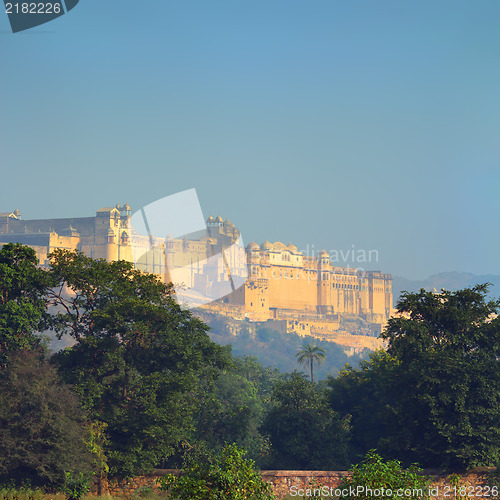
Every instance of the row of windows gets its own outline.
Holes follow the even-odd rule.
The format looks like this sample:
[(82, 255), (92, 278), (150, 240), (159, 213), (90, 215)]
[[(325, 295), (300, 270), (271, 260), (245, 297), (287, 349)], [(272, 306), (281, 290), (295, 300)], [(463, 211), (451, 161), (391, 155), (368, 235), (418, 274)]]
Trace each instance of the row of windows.
[[(311, 271), (280, 269), (279, 272), (272, 269), (271, 276), (274, 278), (281, 278), (300, 279), (301, 277), (304, 279), (316, 279), (316, 271), (312, 270)], [(352, 276), (340, 277), (333, 275), (332, 282), (332, 286), (335, 288), (340, 288), (360, 290), (367, 290), (368, 288), (366, 285), (360, 285), (356, 277)], [(257, 275), (263, 277), (267, 277), (267, 272), (258, 266), (254, 266), (250, 268), (250, 273), (253, 275)], [(385, 292), (391, 292), (391, 286), (383, 287), (369, 287), (370, 291)], [(330, 277), (329, 273), (323, 273), (321, 278), (325, 281), (329, 281)]]

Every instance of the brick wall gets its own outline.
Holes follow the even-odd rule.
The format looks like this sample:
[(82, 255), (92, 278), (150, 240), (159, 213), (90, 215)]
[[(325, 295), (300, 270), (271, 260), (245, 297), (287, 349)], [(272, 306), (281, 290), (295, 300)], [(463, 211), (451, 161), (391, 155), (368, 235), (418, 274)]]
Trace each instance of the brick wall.
[[(347, 473), (343, 471), (295, 471), (270, 470), (262, 472), (263, 479), (271, 485), (277, 500), (281, 500), (289, 493), (297, 490), (325, 486), (335, 489)], [(170, 469), (163, 469), (151, 474), (127, 479), (104, 481), (95, 484), (92, 493), (97, 494), (109, 494), (116, 497), (129, 498), (144, 488), (150, 488), (157, 489), (157, 478), (166, 474), (178, 474), (180, 470)], [(467, 488), (470, 500), (500, 500), (500, 492), (495, 496), (491, 490), (487, 496), (487, 488), (495, 485), (500, 488), (500, 476), (494, 474), (491, 468), (475, 470), (464, 474), (459, 474), (460, 478), (459, 485)], [(453, 486), (450, 482), (450, 476), (441, 471), (433, 470), (428, 470), (424, 473), (432, 479), (431, 494), (434, 500), (456, 500)]]

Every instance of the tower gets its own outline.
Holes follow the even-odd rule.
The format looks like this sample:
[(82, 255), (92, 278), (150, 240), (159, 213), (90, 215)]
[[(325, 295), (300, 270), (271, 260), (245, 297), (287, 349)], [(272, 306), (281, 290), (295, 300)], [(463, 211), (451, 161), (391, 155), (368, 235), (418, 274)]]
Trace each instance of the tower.
[(322, 250), (319, 254), (317, 268), (317, 307), (318, 313), (323, 314), (333, 313), (333, 309), (331, 299), (331, 275), (332, 267), (329, 255), (326, 250)]

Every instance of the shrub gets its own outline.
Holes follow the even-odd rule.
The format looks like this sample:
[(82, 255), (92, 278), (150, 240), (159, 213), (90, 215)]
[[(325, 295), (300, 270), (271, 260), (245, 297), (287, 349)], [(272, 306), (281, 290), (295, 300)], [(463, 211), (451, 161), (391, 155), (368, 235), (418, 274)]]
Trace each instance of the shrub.
[[(419, 499), (424, 500), (429, 498), (430, 481), (421, 475), (422, 470), (416, 463), (407, 469), (401, 469), (401, 462), (395, 460), (385, 461), (372, 449), (360, 464), (353, 466), (348, 477), (344, 478), (339, 485), (340, 490), (347, 489), (349, 494), (339, 498), (350, 498), (350, 492), (356, 490), (356, 500), (371, 500), (375, 497), (379, 500), (393, 500), (397, 496), (397, 500), (415, 500)], [(377, 495), (374, 490), (379, 490)]]
[(169, 492), (173, 499), (178, 500), (272, 500), (276, 497), (272, 494), (270, 485), (264, 482), (259, 472), (254, 469), (254, 461), (242, 458), (246, 452), (235, 445), (225, 445), (222, 451), (213, 458), (207, 457), (203, 460), (199, 457), (188, 460), (181, 476), (168, 475), (159, 479), (160, 489)]

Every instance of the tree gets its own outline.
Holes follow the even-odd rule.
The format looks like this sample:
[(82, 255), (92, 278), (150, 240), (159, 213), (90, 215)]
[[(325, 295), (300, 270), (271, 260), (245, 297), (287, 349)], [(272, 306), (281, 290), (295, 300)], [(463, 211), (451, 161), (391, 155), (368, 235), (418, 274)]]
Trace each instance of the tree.
[(296, 355), (298, 363), (305, 365), (309, 365), (311, 374), (311, 381), (314, 385), (314, 376), (313, 371), (314, 363), (317, 363), (319, 366), (326, 356), (326, 350), (316, 345), (308, 344), (302, 345), (299, 351)]
[(171, 496), (177, 500), (274, 500), (270, 485), (264, 482), (259, 471), (255, 470), (253, 462), (244, 458), (245, 451), (234, 445), (226, 445), (215, 457), (207, 456), (203, 457), (197, 456), (188, 459), (180, 476), (165, 476), (160, 479), (161, 489), (168, 491)]
[(106, 423), (104, 446), (111, 474), (131, 475), (151, 470), (172, 454), (180, 442), (191, 437), (193, 417), (201, 401), (202, 381), (213, 379), (227, 364), (227, 357), (224, 349), (211, 341), (207, 334), (208, 327), (192, 316), (189, 311), (182, 311), (172, 296), (172, 288), (160, 282), (157, 277), (136, 271), (128, 262), (109, 262), (91, 259), (79, 253), (58, 250), (52, 254), (51, 272), (59, 285), (51, 294), (52, 305), (59, 307), (52, 324), (59, 335), (70, 334), (76, 341), (74, 346), (57, 354), (54, 359), (64, 379), (74, 387), (93, 420)]
[(227, 370), (219, 376), (215, 382), (214, 391), (207, 391), (204, 396), (196, 423), (197, 430), (196, 435), (197, 440), (201, 440), (211, 449), (217, 450), (222, 448), (225, 443), (234, 443), (245, 449), (253, 460), (262, 463), (262, 455), (266, 455), (268, 445), (265, 438), (260, 434), (259, 429), (263, 419), (264, 410), (262, 402), (254, 385), (243, 377), (231, 371)]
[(29, 247), (18, 244), (10, 243), (4, 245), (0, 250), (0, 367), (5, 366), (9, 356), (16, 351), (37, 348), (40, 344), (40, 337), (34, 334), (39, 331), (46, 312), (45, 294), (50, 283), (48, 273), (37, 267), (38, 261), (35, 251)]
[(355, 460), (361, 460), (370, 449), (382, 449), (387, 438), (399, 424), (393, 409), (397, 403), (399, 396), (394, 382), (399, 376), (400, 364), (398, 360), (383, 350), (372, 352), (369, 360), (361, 362), (358, 370), (348, 365), (335, 377), (330, 376), (328, 380), (329, 391), (328, 396), (332, 408), (345, 418), (350, 418), (351, 430), (351, 452)]
[(451, 292), (434, 293), (423, 290), (417, 293), (403, 293), (396, 307), (401, 316), (391, 319), (382, 337), (389, 342), (388, 353), (399, 361), (398, 373), (393, 382), (393, 391), (399, 395), (398, 400), (391, 403), (393, 412), (398, 417), (398, 424), (387, 438), (385, 445), (386, 451), (410, 461), (418, 461), (427, 466), (460, 468), (496, 464), (500, 457), (500, 337), (499, 300), (487, 300), (488, 284)]
[(66, 473), (90, 473), (92, 466), (92, 455), (85, 442), (88, 435), (84, 428), (85, 418), (75, 394), (66, 386), (61, 383), (53, 366), (43, 360), (41, 353), (32, 350), (18, 352), (11, 356), (9, 365), (0, 371), (0, 478), (21, 482), (30, 481), (35, 484), (52, 487), (60, 487), (64, 482)]
[(336, 470), (344, 468), (348, 463), (349, 418), (341, 419), (338, 414), (330, 408), (325, 394), (321, 391), (315, 390), (310, 382), (297, 373), (292, 373), (288, 380), (278, 382), (275, 386), (272, 398), (272, 408), (267, 415), (263, 424), (262, 431), (269, 434), (272, 447), (273, 467), (277, 469), (330, 470)]

